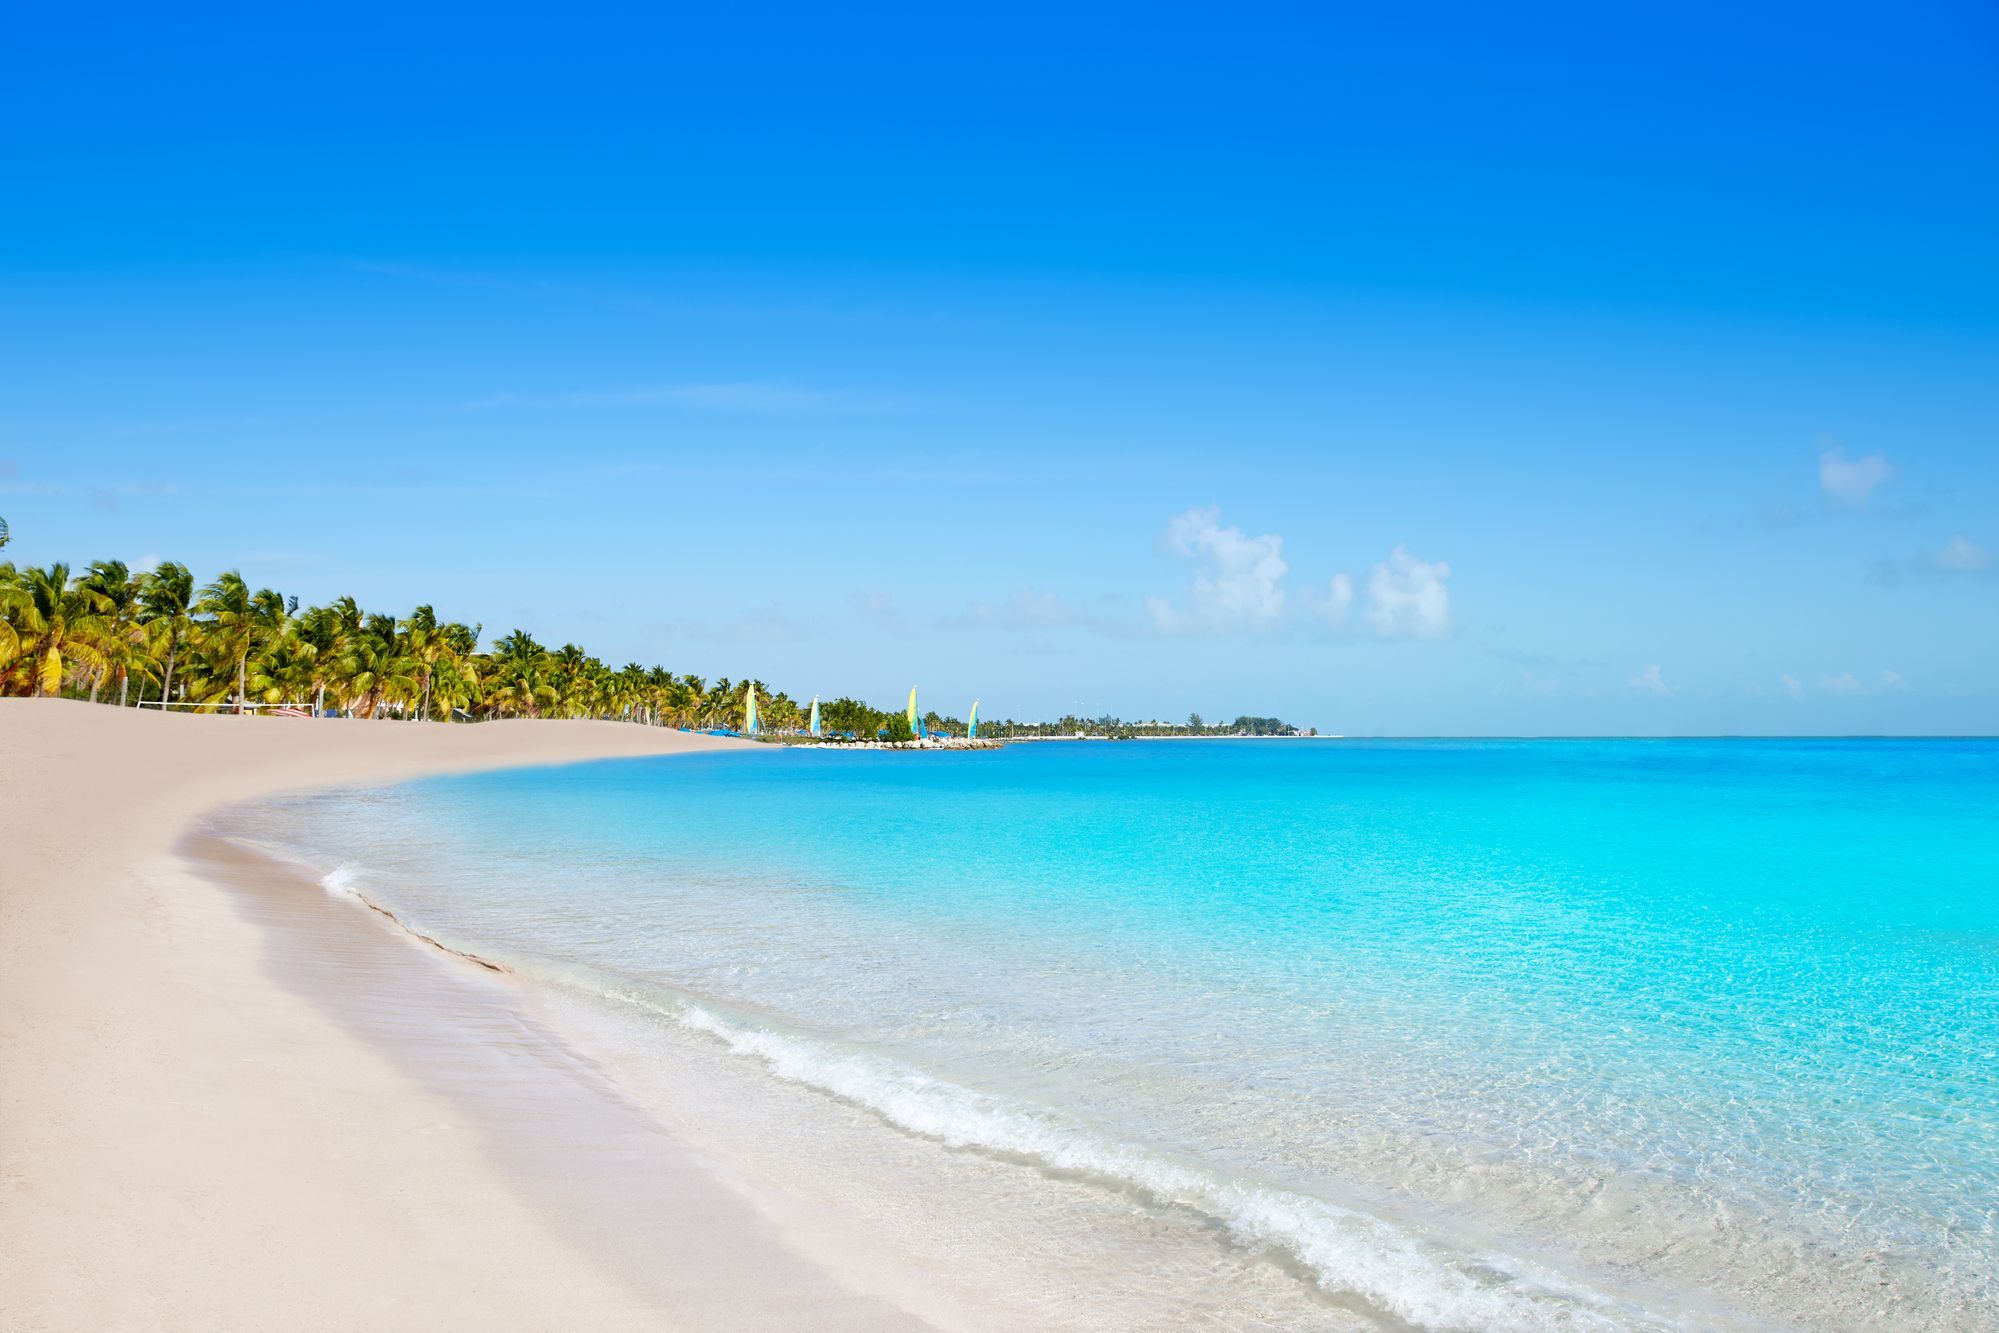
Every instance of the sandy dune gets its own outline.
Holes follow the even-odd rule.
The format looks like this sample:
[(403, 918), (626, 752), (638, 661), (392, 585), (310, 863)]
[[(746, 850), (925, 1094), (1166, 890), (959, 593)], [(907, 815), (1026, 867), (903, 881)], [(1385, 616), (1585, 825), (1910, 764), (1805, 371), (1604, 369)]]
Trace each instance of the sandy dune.
[(479, 1135), (453, 1132), (462, 1110), (298, 990), (273, 981), (267, 938), (229, 890), (188, 874), (172, 848), (198, 813), (279, 789), (395, 779), (429, 772), (706, 748), (736, 743), (629, 725), (555, 721), (455, 726), (152, 715), (59, 701), (0, 700), (0, 1327), (41, 1328), (665, 1327), (885, 1327), (909, 1322), (899, 1309), (847, 1289), (787, 1246), (775, 1229), (692, 1167), (673, 1175), (682, 1193), (662, 1209), (668, 1232), (680, 1216), (688, 1244), (667, 1235), (649, 1252), (662, 1271), (639, 1283), (555, 1225)]

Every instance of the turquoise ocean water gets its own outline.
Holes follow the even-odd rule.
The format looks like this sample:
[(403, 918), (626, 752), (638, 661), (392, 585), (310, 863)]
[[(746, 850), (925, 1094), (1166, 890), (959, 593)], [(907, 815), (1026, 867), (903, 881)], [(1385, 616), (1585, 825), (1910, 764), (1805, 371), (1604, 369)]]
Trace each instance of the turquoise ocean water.
[(524, 770), (285, 800), (264, 810), (261, 836), (401, 912), (415, 927), (710, 1040), (772, 1076), (826, 1091), (948, 1151), (982, 1151), (1203, 1217), (1220, 1245), (1280, 1255), (1301, 1283), (1383, 1325), (1456, 1328), (1626, 1326), (1999, 1327), (1999, 742), (1869, 741), (1039, 743), (972, 755), (763, 751)]

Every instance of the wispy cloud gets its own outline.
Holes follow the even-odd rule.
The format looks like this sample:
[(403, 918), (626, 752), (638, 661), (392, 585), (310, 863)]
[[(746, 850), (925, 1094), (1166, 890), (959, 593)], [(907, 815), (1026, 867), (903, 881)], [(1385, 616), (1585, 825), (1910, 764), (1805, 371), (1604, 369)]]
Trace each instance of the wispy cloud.
[(1159, 596), (1146, 599), (1147, 611), (1157, 629), (1171, 633), (1272, 628), (1286, 611), (1285, 581), (1290, 567), (1282, 555), (1283, 539), (1276, 534), (1246, 535), (1239, 527), (1221, 525), (1219, 507), (1193, 508), (1173, 518), (1160, 538), (1164, 550), (1195, 561), (1195, 569), (1184, 607)]
[(1823, 675), (1820, 680), (1821, 688), (1828, 693), (1841, 696), (1854, 696), (1870, 693), (1899, 693), (1908, 689), (1905, 678), (1897, 671), (1883, 669), (1870, 681), (1864, 681), (1851, 671)]
[(1326, 624), (1340, 630), (1346, 626), (1355, 597), (1353, 577), (1345, 573), (1338, 573), (1331, 578), (1325, 591), (1310, 597), (1312, 609)]
[(749, 644), (791, 642), (811, 638), (814, 626), (786, 615), (774, 605), (748, 611), (738, 616), (721, 620), (697, 618), (685, 619), (655, 626), (672, 638), (695, 642), (727, 644)]
[(1043, 633), (1062, 630), (1087, 630), (1110, 635), (1129, 635), (1135, 630), (1130, 617), (1113, 609), (1091, 610), (1076, 605), (1052, 590), (1020, 589), (1001, 602), (981, 600), (970, 603), (963, 611), (946, 615), (937, 622), (941, 628), (957, 630), (998, 629), (1021, 633)]
[(1835, 446), (1822, 452), (1819, 458), (1818, 473), (1821, 490), (1828, 501), (1839, 508), (1858, 509), (1866, 507), (1875, 491), (1895, 475), (1895, 470), (1881, 453), (1849, 459), (1842, 448)]
[(1955, 535), (1931, 556), (1931, 563), (1939, 570), (1952, 573), (1979, 573), (1993, 570), (1995, 563), (1994, 552), (1972, 541), (1961, 533)]
[(1664, 681), (1661, 667), (1656, 664), (1648, 664), (1639, 673), (1627, 679), (1627, 684), (1635, 689), (1663, 697), (1671, 696), (1674, 692), (1673, 688)]
[(1427, 562), (1416, 557), (1398, 545), (1385, 560), (1373, 565), (1366, 587), (1368, 625), (1378, 637), (1438, 639), (1449, 637), (1453, 624), (1447, 581), (1452, 571), (1448, 562)]
[(1887, 558), (1874, 563), (1871, 572), (1875, 582), (1893, 585), (1908, 579), (1975, 579), (1999, 576), (1999, 557), (1990, 549), (1960, 533), (1954, 535), (1940, 547), (1908, 558)]
[(671, 383), (539, 393), (503, 392), (455, 404), (458, 410), (476, 412), (509, 409), (551, 409), (673, 405), (720, 411), (778, 414), (870, 410), (876, 403), (849, 393), (780, 383), (750, 381), (722, 383)]
[(892, 594), (884, 589), (853, 593), (848, 599), (849, 607), (863, 620), (879, 632), (897, 637), (906, 637), (910, 631), (907, 619), (895, 605)]

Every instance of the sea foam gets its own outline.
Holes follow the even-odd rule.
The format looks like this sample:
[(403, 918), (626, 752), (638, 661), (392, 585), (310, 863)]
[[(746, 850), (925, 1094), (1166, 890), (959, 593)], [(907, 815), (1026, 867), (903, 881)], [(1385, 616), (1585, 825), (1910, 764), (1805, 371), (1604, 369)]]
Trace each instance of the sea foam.
[(657, 995), (616, 984), (590, 989), (719, 1040), (733, 1053), (757, 1059), (773, 1075), (864, 1107), (898, 1128), (961, 1149), (1025, 1159), (1045, 1169), (1079, 1174), (1139, 1193), (1159, 1204), (1187, 1209), (1220, 1225), (1238, 1244), (1279, 1250), (1307, 1267), (1320, 1287), (1331, 1294), (1352, 1294), (1398, 1320), (1431, 1329), (1500, 1330), (1668, 1329), (1680, 1326), (1670, 1319), (1568, 1281), (1514, 1256), (1454, 1250), (1449, 1242), (1316, 1197), (1210, 1173), (1136, 1144), (1118, 1141), (1046, 1108), (965, 1087), (880, 1055), (729, 1018), (688, 998), (663, 1003)]

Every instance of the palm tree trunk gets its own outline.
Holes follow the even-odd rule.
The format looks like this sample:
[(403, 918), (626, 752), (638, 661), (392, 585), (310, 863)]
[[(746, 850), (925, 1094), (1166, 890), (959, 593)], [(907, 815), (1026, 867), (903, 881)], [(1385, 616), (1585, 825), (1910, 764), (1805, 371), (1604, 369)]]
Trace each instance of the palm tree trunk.
[(424, 679), (424, 687), (421, 720), (428, 722), (430, 718), (431, 673), (426, 671)]
[(93, 704), (97, 703), (103, 677), (103, 670), (101, 669), (93, 674), (89, 701)]
[(128, 670), (122, 666), (119, 670), (120, 693), (119, 705), (122, 709), (126, 704), (128, 688)]
[(316, 698), (315, 711), (316, 716), (323, 716), (324, 712), (324, 702), (325, 686), (323, 682), (318, 685)]
[(236, 712), (240, 717), (244, 712), (246, 689), (247, 663), (247, 650), (239, 659), (239, 682)]
[(171, 691), (177, 648), (176, 638), (170, 636), (170, 644), (162, 690), (162, 713), (166, 711), (166, 703), (171, 697)]

